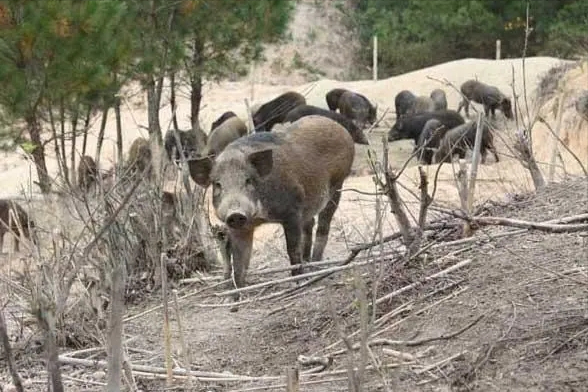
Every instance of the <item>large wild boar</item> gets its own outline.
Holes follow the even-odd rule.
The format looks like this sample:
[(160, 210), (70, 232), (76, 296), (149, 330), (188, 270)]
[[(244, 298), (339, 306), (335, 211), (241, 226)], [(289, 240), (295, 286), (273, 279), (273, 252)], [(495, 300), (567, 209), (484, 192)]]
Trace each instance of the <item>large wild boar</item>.
[(408, 90), (401, 90), (395, 97), (395, 102), (396, 118), (400, 118), (408, 114), (415, 102), (417, 98), (415, 94)]
[[(465, 158), (467, 150), (474, 148), (477, 126), (476, 121), (469, 121), (465, 123), (447, 131), (440, 142), (438, 150), (434, 153), (434, 160), (436, 163), (445, 162), (451, 162), (453, 155), (458, 154), (461, 160)], [(499, 157), (493, 142), (493, 135), (487, 122), (483, 120), (482, 127), (482, 141), (480, 149), (482, 163), (486, 162), (487, 151), (491, 151), (495, 157), (495, 162), (499, 162)]]
[[(251, 256), (253, 236), (256, 227), (265, 223), (281, 223), (285, 233), (287, 250), (291, 265), (301, 267), (292, 271), (292, 276), (302, 273), (302, 261), (321, 260), (328, 238), (331, 221), (339, 203), (343, 182), (350, 173), (354, 157), (354, 142), (346, 129), (336, 122), (325, 117), (315, 115), (302, 118), (291, 124), (286, 132), (272, 133), (257, 133), (238, 139), (227, 146), (210, 167), (208, 157), (190, 161), (190, 174), (194, 181), (203, 186), (212, 185), (212, 202), (217, 216), (227, 227), (233, 263), (227, 263), (225, 278), (231, 277), (231, 264), (234, 272), (234, 281), (237, 287), (243, 287)], [(319, 219), (313, 248), (312, 236), (316, 214)]]
[(377, 106), (375, 106), (363, 95), (350, 91), (346, 91), (341, 96), (338, 103), (339, 112), (346, 117), (355, 122), (357, 126), (363, 129), (375, 123), (377, 119)]
[(80, 160), (78, 168), (78, 186), (82, 191), (87, 192), (89, 191), (91, 187), (95, 184), (98, 178), (98, 168), (93, 158), (84, 154)]
[[(15, 201), (7, 199), (0, 199), (0, 252), (3, 252), (3, 243), (5, 234), (11, 231), (16, 234), (14, 237), (14, 251), (19, 252), (20, 244), (19, 236), (23, 236), (34, 243), (34, 240), (29, 231), (35, 227), (34, 222), (29, 217), (22, 207)], [(13, 214), (9, 213), (12, 209)], [(19, 229), (19, 225), (22, 230)]]
[(352, 137), (355, 143), (364, 145), (368, 145), (369, 141), (363, 131), (357, 127), (355, 123), (339, 113), (310, 105), (301, 105), (290, 111), (285, 117), (284, 122), (294, 122), (301, 118), (312, 115), (318, 115), (332, 119), (345, 127)]
[(191, 130), (181, 131), (183, 130), (177, 130), (180, 141), (180, 144), (182, 151), (178, 151), (174, 131), (175, 130), (171, 129), (166, 132), (164, 139), (164, 147), (169, 160), (178, 165), (181, 161), (182, 154), (186, 160), (198, 153), (197, 142), (197, 134)]
[(337, 88), (330, 90), (325, 96), (325, 97), (329, 110), (333, 111), (337, 111), (339, 107), (339, 101), (343, 93), (348, 92), (349, 90), (341, 88)]
[(440, 111), (428, 112), (410, 115), (405, 116), (397, 120), (388, 133), (388, 141), (394, 141), (402, 139), (412, 139), (417, 144), (420, 135), (427, 121), (431, 119), (438, 119), (443, 125), (449, 129), (453, 128), (464, 123), (465, 121), (461, 115), (455, 111), (451, 110), (442, 110)]
[(430, 97), (433, 101), (434, 103), (434, 110), (446, 110), (448, 106), (447, 103), (446, 93), (442, 89), (436, 88), (438, 89), (435, 89), (431, 92)]
[(425, 96), (417, 96), (412, 106), (409, 110), (407, 114), (416, 114), (429, 112), (433, 112), (435, 109), (435, 104), (433, 100), (429, 97)]
[(213, 122), (211, 126), (211, 132), (224, 122), (230, 118), (234, 117), (238, 117), (237, 116), (233, 111), (226, 111)]
[(440, 142), (443, 138), (448, 130), (438, 119), (433, 118), (426, 122), (415, 146), (415, 150), (420, 150), (419, 155), (419, 162), (429, 165), (432, 163), (434, 152), (438, 147)]
[(511, 100), (506, 96), (496, 87), (485, 84), (476, 80), (471, 79), (463, 83), (460, 88), (461, 92), (465, 97), (460, 102), (457, 111), (461, 112), (462, 107), (465, 107), (465, 111), (466, 117), (469, 117), (469, 108), (470, 100), (479, 103), (483, 105), (486, 117), (488, 117), (490, 112), (494, 118), (495, 116), (495, 110), (499, 109), (502, 111), (506, 118), (511, 119), (514, 117), (512, 110)]
[(253, 116), (253, 121), (255, 128), (255, 132), (270, 132), (274, 124), (283, 122), (283, 120), (286, 114), (297, 106), (306, 104), (306, 100), (304, 96), (296, 92), (291, 91), (283, 94), (265, 103), (258, 108)]

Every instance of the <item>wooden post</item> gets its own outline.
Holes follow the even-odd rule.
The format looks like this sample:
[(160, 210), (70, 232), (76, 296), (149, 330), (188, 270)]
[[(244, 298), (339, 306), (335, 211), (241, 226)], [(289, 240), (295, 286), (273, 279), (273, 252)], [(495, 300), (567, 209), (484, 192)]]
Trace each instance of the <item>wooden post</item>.
[[(483, 127), (482, 125), (484, 118), (481, 112), (478, 115), (475, 142), (473, 151), (472, 156), (472, 160), (470, 170), (470, 174), (468, 184), (467, 211), (468, 217), (471, 213), (473, 208), (474, 197), (475, 193), (475, 186), (477, 175), (478, 166), (480, 161), (480, 153), (483, 131)], [(468, 237), (472, 234), (470, 225), (466, 222), (464, 229), (464, 237)]]
[(565, 101), (566, 94), (567, 93), (563, 92), (559, 97), (556, 126), (554, 130), (553, 140), (548, 176), (548, 181), (553, 182), (555, 171), (555, 166), (556, 158), (558, 154), (558, 150), (559, 138), (562, 122), (563, 114), (563, 104)]
[(254, 133), (254, 128), (255, 128), (251, 111), (251, 107), (250, 106), (249, 101), (246, 97), (244, 100), (246, 108), (248, 121), (248, 134), (250, 134)]
[(299, 372), (297, 368), (296, 367), (292, 367), (287, 369), (287, 387), (286, 391), (289, 392), (299, 392)]
[(373, 80), (376, 81), (378, 80), (378, 44), (377, 35), (374, 35), (373, 38)]
[(496, 40), (496, 60), (500, 60), (501, 56), (501, 40)]

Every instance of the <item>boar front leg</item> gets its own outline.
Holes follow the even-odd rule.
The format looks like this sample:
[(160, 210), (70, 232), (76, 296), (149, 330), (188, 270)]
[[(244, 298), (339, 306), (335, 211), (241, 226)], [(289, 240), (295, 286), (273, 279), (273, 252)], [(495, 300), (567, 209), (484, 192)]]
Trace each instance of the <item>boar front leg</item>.
[(338, 207), (341, 196), (341, 189), (343, 184), (342, 182), (332, 187), (332, 195), (331, 199), (323, 210), (319, 214), (316, 234), (316, 238), (314, 242), (314, 247), (312, 255), (312, 261), (318, 261), (322, 260), (323, 255), (328, 239), (332, 219)]
[[(284, 231), (286, 240), (287, 250), (291, 266), (302, 265), (302, 250), (303, 226), (300, 217), (295, 217), (288, 220), (282, 224)], [(291, 271), (291, 275), (294, 276), (304, 273), (302, 266), (299, 268)]]
[[(251, 256), (253, 239), (253, 229), (248, 230), (229, 230), (230, 248), (230, 253), (227, 264), (225, 267), (225, 279), (230, 279), (236, 288), (241, 288), (245, 286), (245, 279)], [(239, 298), (239, 293), (237, 293), (232, 296), (236, 302)]]

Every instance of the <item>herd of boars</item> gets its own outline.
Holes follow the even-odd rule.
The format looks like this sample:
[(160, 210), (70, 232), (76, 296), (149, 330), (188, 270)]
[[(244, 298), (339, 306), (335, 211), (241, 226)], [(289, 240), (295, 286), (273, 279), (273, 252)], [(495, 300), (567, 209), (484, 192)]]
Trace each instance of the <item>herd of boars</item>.
[[(252, 251), (254, 229), (263, 223), (280, 223), (284, 230), (288, 256), (292, 267), (292, 275), (302, 274), (303, 261), (321, 261), (328, 239), (331, 222), (339, 204), (343, 182), (350, 175), (355, 153), (355, 144), (369, 145), (364, 130), (377, 122), (377, 107), (364, 95), (337, 87), (324, 96), (329, 110), (307, 104), (304, 96), (291, 90), (261, 105), (252, 114), (254, 132), (249, 133), (245, 122), (232, 111), (227, 111), (213, 122), (204, 148), (197, 152), (195, 136), (189, 131), (168, 132), (163, 141), (168, 158), (177, 164), (185, 159), (192, 179), (203, 187), (212, 186), (212, 201), (216, 215), (225, 225), (230, 260), (226, 260), (225, 278), (231, 278), (237, 288), (244, 286)], [(476, 123), (465, 120), (459, 113), (463, 107), (469, 117), (469, 100), (482, 104), (487, 115), (499, 108), (509, 120), (513, 116), (510, 99), (496, 88), (470, 79), (461, 86), (463, 99), (456, 111), (448, 109), (445, 91), (434, 89), (429, 96), (417, 96), (405, 89), (395, 96), (396, 121), (388, 133), (388, 140), (413, 139), (416, 147), (421, 149), (420, 160), (425, 163), (448, 162), (455, 153), (463, 158), (475, 139)], [(134, 141), (129, 151), (129, 158), (140, 171), (147, 171), (151, 155), (148, 139), (140, 138)], [(99, 174), (93, 159), (86, 156), (80, 161), (78, 177), (80, 188), (86, 191)], [(490, 128), (483, 127), (482, 160), (490, 150), (498, 161)], [(286, 124), (282, 130), (271, 129), (277, 124)], [(3, 206), (0, 202), (0, 219), (4, 219)], [(173, 202), (173, 195), (165, 194), (166, 200)], [(313, 229), (316, 224), (316, 231), (313, 242)]]

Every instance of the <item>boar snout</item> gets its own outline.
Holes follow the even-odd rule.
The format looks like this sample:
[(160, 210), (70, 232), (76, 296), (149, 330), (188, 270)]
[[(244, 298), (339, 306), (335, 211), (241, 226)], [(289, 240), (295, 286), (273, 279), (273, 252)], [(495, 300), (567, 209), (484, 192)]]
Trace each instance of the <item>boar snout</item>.
[(248, 220), (246, 216), (240, 212), (230, 212), (226, 219), (226, 223), (230, 228), (235, 229), (241, 229), (246, 226)]

